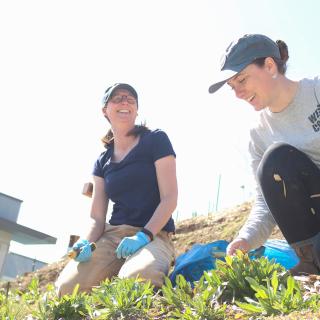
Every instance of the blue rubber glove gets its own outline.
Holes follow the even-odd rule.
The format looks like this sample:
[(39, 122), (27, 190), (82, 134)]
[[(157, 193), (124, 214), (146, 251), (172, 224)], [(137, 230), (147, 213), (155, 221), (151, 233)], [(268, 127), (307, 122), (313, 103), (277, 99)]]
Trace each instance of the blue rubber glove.
[(79, 255), (74, 259), (74, 260), (78, 262), (82, 262), (89, 261), (92, 255), (92, 251), (91, 248), (90, 243), (88, 240), (84, 239), (80, 239), (73, 245), (72, 249), (76, 251), (80, 251)]
[(141, 232), (137, 232), (136, 235), (135, 235), (131, 237), (127, 237), (123, 238), (116, 250), (116, 254), (118, 259), (125, 258), (133, 254), (150, 242), (149, 238), (145, 233)]

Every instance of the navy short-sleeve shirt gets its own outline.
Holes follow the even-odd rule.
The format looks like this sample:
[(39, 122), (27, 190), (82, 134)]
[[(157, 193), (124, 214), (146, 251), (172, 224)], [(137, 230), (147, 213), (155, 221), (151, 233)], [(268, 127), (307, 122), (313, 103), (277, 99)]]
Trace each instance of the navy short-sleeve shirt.
[[(150, 219), (160, 202), (160, 197), (155, 166), (155, 161), (166, 156), (171, 155), (176, 156), (171, 143), (167, 135), (164, 131), (158, 129), (153, 131), (148, 131), (141, 134), (138, 144), (130, 151), (122, 161), (118, 162), (112, 162), (113, 146), (109, 147), (106, 151), (102, 153), (95, 163), (93, 173), (96, 176), (102, 177), (105, 181), (105, 188), (106, 194), (114, 203), (112, 213), (109, 222), (112, 225), (116, 225), (125, 224), (140, 227), (144, 227)], [(172, 220), (172, 216), (162, 230), (173, 232), (175, 229), (173, 218)]]

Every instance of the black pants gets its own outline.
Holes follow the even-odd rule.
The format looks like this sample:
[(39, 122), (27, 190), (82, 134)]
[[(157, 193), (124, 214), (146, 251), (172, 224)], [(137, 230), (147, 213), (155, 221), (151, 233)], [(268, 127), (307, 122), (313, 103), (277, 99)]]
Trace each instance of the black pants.
[(257, 174), (263, 196), (270, 211), (284, 236), (289, 244), (293, 244), (297, 242), (303, 241), (311, 238), (320, 232), (320, 170), (305, 154), (294, 147), (283, 143), (276, 143), (267, 149), (258, 168)]

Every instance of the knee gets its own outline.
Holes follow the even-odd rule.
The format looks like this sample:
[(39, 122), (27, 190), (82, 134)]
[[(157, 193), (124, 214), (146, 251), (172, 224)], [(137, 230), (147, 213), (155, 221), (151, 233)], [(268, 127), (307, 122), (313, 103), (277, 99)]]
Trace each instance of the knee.
[(279, 142), (273, 144), (267, 148), (258, 167), (257, 173), (257, 177), (260, 183), (263, 180), (268, 177), (273, 177), (275, 170), (277, 171), (282, 170), (288, 167), (288, 161), (293, 159), (291, 158), (295, 153), (300, 152), (299, 150), (289, 144)]
[(72, 293), (74, 288), (70, 283), (66, 282), (62, 282), (58, 279), (55, 284), (55, 289), (56, 293), (59, 298), (67, 294), (71, 294)]
[(72, 294), (76, 286), (78, 286), (78, 292), (88, 292), (92, 289), (83, 281), (81, 281), (81, 279), (77, 277), (73, 277), (63, 272), (62, 272), (56, 281), (54, 285), (55, 285), (55, 290), (58, 296), (58, 297), (62, 297), (64, 295), (68, 295)]
[(153, 268), (143, 268), (145, 269), (131, 271), (127, 270), (121, 270), (119, 273), (119, 278), (136, 278), (138, 277), (144, 281), (150, 281), (156, 288), (160, 288), (163, 285), (165, 277), (165, 273), (161, 271), (157, 270)]
[(289, 144), (281, 142), (277, 142), (268, 147), (264, 154), (262, 159), (262, 163), (266, 163), (270, 162), (282, 164), (283, 162), (287, 162), (289, 156), (291, 157), (294, 153), (299, 152), (295, 147)]

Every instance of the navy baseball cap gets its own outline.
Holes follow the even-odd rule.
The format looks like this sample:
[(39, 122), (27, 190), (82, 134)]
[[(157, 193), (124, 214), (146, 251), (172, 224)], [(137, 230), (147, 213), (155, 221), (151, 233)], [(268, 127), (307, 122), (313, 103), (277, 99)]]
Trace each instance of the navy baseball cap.
[(227, 81), (254, 61), (259, 58), (270, 57), (281, 59), (279, 48), (277, 44), (267, 36), (260, 34), (247, 34), (230, 43), (226, 50), (221, 59), (221, 63), (220, 76), (214, 84), (209, 87), (209, 93), (214, 93), (224, 85)]
[(104, 107), (108, 102), (112, 96), (115, 90), (120, 89), (124, 89), (129, 91), (134, 97), (137, 101), (137, 107), (138, 105), (138, 95), (136, 91), (131, 85), (124, 83), (115, 83), (115, 84), (111, 86), (106, 89), (102, 99), (102, 103)]

